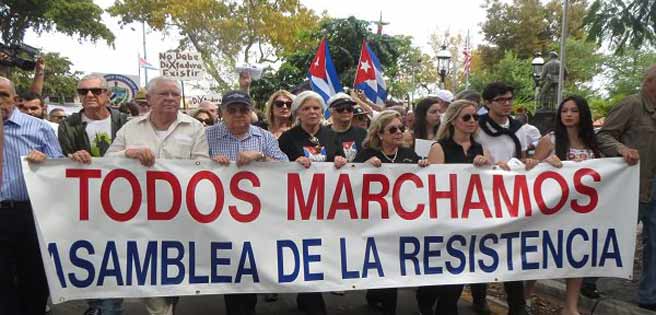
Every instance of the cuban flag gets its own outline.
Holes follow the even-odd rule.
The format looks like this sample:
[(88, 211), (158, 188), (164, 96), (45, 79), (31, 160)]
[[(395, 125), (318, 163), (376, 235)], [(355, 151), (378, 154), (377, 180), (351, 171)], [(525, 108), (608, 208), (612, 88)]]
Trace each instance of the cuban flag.
[(139, 66), (146, 69), (157, 70), (159, 69), (157, 68), (151, 64), (145, 59), (139, 56)]
[[(324, 38), (321, 42), (315, 57), (310, 65), (308, 77), (313, 91), (321, 95), (326, 103), (330, 97), (335, 94), (343, 91), (339, 78), (329, 53), (329, 49), (328, 44)], [(329, 117), (329, 112), (327, 108), (324, 116)]]
[(354, 87), (363, 91), (364, 93), (370, 101), (376, 104), (384, 105), (388, 95), (383, 77), (383, 69), (378, 59), (368, 45), (365, 40), (363, 40), (359, 64), (357, 69), (354, 83)]

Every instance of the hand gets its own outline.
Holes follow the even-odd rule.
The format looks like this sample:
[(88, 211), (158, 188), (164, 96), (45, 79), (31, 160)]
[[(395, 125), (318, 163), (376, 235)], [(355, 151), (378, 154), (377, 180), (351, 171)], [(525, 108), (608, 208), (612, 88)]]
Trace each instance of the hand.
[(38, 57), (35, 64), (35, 73), (40, 74), (44, 74), (45, 70), (45, 60), (42, 55), (39, 57)]
[(504, 170), (509, 171), (510, 169), (509, 165), (504, 161), (499, 161), (501, 162), (497, 162), (495, 165)]
[(638, 150), (629, 148), (625, 148), (619, 151), (622, 156), (626, 162), (626, 163), (630, 165), (634, 165), (638, 163), (640, 158)]
[(344, 165), (348, 163), (348, 162), (344, 157), (340, 156), (336, 156), (334, 160), (334, 162), (335, 168), (339, 169), (344, 166)]
[(375, 167), (380, 167), (382, 165), (382, 161), (378, 158), (374, 156), (374, 157), (371, 158), (367, 160), (368, 161), (366, 162)]
[(544, 162), (546, 162), (552, 166), (557, 168), (561, 168), (563, 166), (562, 162), (559, 157), (555, 155), (551, 155), (544, 160)]
[(260, 152), (256, 151), (243, 151), (245, 152), (240, 152), (237, 161), (237, 165), (240, 166), (247, 165), (251, 162), (253, 161), (260, 160), (263, 156), (264, 155)]
[(212, 158), (212, 160), (219, 164), (223, 166), (226, 166), (230, 164), (230, 160), (227, 156), (221, 155)]
[(429, 159), (421, 159), (418, 161), (418, 165), (421, 167), (425, 167), (431, 164), (430, 163), (428, 160)]
[(298, 157), (295, 161), (301, 165), (305, 168), (309, 168), (311, 164), (311, 160), (308, 158), (304, 156), (300, 156), (302, 157)]
[(478, 167), (484, 166), (490, 164), (490, 162), (485, 156), (481, 155), (478, 155), (474, 158), (473, 163), (476, 167)]
[(32, 150), (26, 157), (27, 161), (33, 163), (40, 163), (46, 160), (47, 159), (47, 155), (39, 151), (36, 150)]
[(125, 152), (126, 157), (136, 159), (140, 161), (143, 166), (149, 167), (153, 165), (154, 165), (155, 160), (155, 156), (153, 152), (149, 149), (147, 148), (140, 148), (138, 149), (127, 149)]
[(244, 91), (248, 91), (251, 85), (251, 81), (252, 81), (250, 72), (248, 71), (244, 71), (239, 74), (239, 85), (241, 90)]
[(536, 166), (540, 163), (540, 161), (535, 159), (529, 158), (527, 158), (523, 161), (525, 165), (525, 168), (527, 171), (530, 170)]
[(92, 156), (85, 150), (80, 150), (76, 152), (68, 155), (70, 159), (79, 163), (86, 164), (90, 164), (92, 160)]

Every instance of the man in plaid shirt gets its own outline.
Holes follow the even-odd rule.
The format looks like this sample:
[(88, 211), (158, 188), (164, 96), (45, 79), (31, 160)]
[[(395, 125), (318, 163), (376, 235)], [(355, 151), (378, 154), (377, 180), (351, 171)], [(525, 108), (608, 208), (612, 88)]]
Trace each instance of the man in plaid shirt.
[(241, 91), (228, 91), (222, 98), (221, 111), (224, 118), (222, 122), (207, 129), (206, 134), (209, 145), (209, 154), (212, 159), (221, 164), (226, 165), (235, 160), (239, 166), (245, 165), (253, 161), (265, 161), (269, 160), (288, 161), (287, 157), (280, 149), (277, 140), (270, 132), (250, 124), (250, 119), (252, 108), (252, 102), (249, 96)]
[[(254, 161), (288, 161), (287, 156), (280, 150), (277, 139), (268, 131), (250, 124), (250, 120), (252, 109), (252, 102), (248, 94), (241, 91), (229, 91), (222, 97), (221, 110), (223, 117), (223, 121), (205, 130), (209, 146), (209, 155), (213, 160), (222, 165), (227, 165), (232, 161), (236, 162), (238, 166), (246, 165)], [(255, 308), (257, 301), (257, 294), (232, 294), (224, 296), (227, 315), (250, 315), (255, 314)]]

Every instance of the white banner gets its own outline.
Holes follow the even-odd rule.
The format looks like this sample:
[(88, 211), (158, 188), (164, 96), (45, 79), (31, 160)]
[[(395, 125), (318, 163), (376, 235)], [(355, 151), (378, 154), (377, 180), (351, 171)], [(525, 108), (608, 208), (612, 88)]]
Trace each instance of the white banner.
[(638, 198), (638, 167), (629, 167), (620, 159), (605, 159), (566, 164), (561, 170), (543, 164), (528, 172), (482, 169), (467, 165), (443, 165), (421, 168), (415, 165), (385, 165), (379, 169), (365, 164), (350, 164), (336, 171), (331, 163), (314, 163), (307, 171), (295, 163), (264, 162), (242, 168), (218, 166), (213, 162), (159, 160), (151, 169), (125, 159), (96, 159), (88, 167), (65, 160), (48, 161), (43, 165), (24, 164), (23, 168), (36, 219), (51, 295), (55, 303), (76, 299), (265, 292), (332, 291), (377, 288), (591, 276), (630, 278), (633, 266)]
[(187, 51), (183, 52), (168, 52), (159, 54), (161, 75), (183, 81), (190, 80), (202, 80), (203, 78), (204, 71), (201, 54), (197, 52), (192, 52)]

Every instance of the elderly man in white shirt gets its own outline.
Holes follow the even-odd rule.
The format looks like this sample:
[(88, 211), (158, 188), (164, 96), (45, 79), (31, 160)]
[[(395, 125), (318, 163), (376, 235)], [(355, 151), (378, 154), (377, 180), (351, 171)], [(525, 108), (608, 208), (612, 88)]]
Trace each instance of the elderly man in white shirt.
[[(204, 126), (193, 118), (184, 114), (179, 111), (180, 97), (180, 88), (177, 81), (167, 78), (159, 77), (151, 80), (147, 86), (147, 99), (152, 111), (144, 116), (135, 117), (123, 126), (118, 132), (112, 144), (106, 152), (105, 157), (121, 157), (137, 159), (145, 166), (152, 166), (156, 159), (209, 159), (209, 152)], [(173, 315), (173, 305), (168, 298), (157, 297), (145, 299), (146, 307), (150, 315)], [(74, 155), (72, 159), (82, 163), (91, 163), (91, 157), (87, 155)]]

